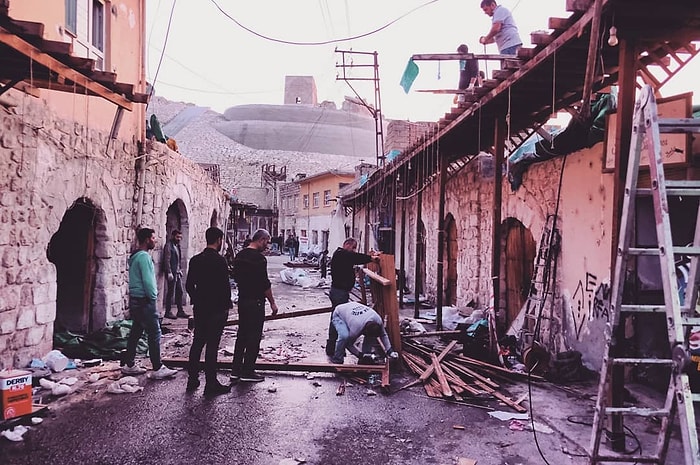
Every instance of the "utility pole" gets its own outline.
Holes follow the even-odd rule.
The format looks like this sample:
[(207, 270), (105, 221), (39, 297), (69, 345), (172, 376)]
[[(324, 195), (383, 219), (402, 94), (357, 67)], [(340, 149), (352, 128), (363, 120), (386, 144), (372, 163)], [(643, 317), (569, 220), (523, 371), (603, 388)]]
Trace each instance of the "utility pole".
[[(341, 80), (345, 81), (365, 108), (369, 111), (375, 121), (375, 139), (377, 167), (383, 168), (385, 160), (384, 151), (383, 121), (382, 119), (380, 85), (378, 55), (377, 51), (371, 52), (360, 52), (348, 50), (342, 50), (336, 49), (335, 51), (341, 55), (341, 61), (335, 65), (340, 70), (335, 80)], [(372, 81), (374, 89), (374, 105), (370, 105), (360, 96), (351, 83), (353, 81)], [(349, 69), (358, 69), (362, 70), (361, 75), (357, 77), (350, 76)], [(365, 63), (355, 63), (354, 56), (364, 61), (368, 61), (366, 57), (371, 57), (371, 62)], [(368, 68), (372, 68), (371, 76), (366, 72)]]

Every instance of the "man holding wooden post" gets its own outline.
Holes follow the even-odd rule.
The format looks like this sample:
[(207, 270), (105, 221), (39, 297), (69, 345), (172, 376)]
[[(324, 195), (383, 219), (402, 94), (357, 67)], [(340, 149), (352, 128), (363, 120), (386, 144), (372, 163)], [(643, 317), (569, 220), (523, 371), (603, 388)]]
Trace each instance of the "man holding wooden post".
[[(350, 292), (355, 284), (355, 275), (354, 266), (365, 264), (379, 257), (380, 252), (373, 252), (369, 255), (356, 252), (358, 244), (357, 240), (353, 238), (347, 238), (343, 243), (342, 247), (337, 248), (332, 257), (331, 262), (331, 275), (332, 281), (329, 296), (334, 309), (341, 304), (349, 302)], [(329, 333), (326, 345), (326, 354), (330, 357), (334, 356), (336, 343), (338, 335), (331, 319), (329, 327)]]

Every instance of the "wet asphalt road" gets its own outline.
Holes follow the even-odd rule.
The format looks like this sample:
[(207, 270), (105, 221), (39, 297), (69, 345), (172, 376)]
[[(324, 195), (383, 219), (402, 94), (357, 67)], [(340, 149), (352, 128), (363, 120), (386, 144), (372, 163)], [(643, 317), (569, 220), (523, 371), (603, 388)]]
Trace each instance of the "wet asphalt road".
[[(143, 379), (145, 390), (136, 394), (116, 396), (103, 395), (59, 411), (26, 434), (22, 443), (0, 442), (0, 462), (7, 465), (84, 464), (107, 465), (143, 464), (200, 464), (287, 465), (286, 459), (306, 460), (308, 464), (331, 465), (351, 464), (380, 465), (456, 464), (459, 457), (478, 459), (477, 465), (532, 465), (541, 463), (530, 433), (508, 430), (508, 423), (489, 418), (485, 410), (424, 398), (421, 388), (412, 388), (393, 394), (368, 395), (365, 386), (351, 385), (343, 396), (335, 395), (339, 380), (329, 375), (308, 379), (304, 375), (274, 374), (261, 383), (236, 385), (230, 394), (209, 399), (202, 396), (202, 388), (192, 395), (184, 392), (186, 376), (183, 371), (173, 380), (155, 381)], [(562, 439), (557, 433), (546, 437), (544, 446), (549, 456), (560, 458), (550, 463), (584, 464), (563, 455), (559, 449)], [(463, 425), (465, 430), (455, 429), (453, 425)]]
[[(53, 408), (43, 423), (32, 428), (18, 444), (0, 438), (0, 465), (92, 464), (96, 465), (175, 464), (293, 465), (301, 460), (314, 465), (457, 465), (459, 458), (476, 459), (478, 465), (543, 465), (530, 432), (509, 430), (508, 423), (489, 417), (486, 410), (427, 398), (422, 387), (414, 387), (391, 394), (368, 395), (368, 388), (357, 384), (349, 384), (343, 397), (335, 394), (341, 379), (329, 374), (317, 374), (310, 380), (302, 373), (266, 373), (267, 378), (263, 383), (237, 384), (229, 394), (209, 399), (203, 396), (203, 387), (193, 394), (185, 394), (186, 375), (184, 371), (171, 380), (156, 381), (140, 376), (144, 391), (135, 394), (109, 395), (102, 389), (84, 394), (84, 400)], [(566, 417), (572, 413), (590, 412), (592, 402), (543, 387), (535, 390), (533, 398), (539, 412), (555, 430), (554, 434), (540, 435), (540, 444), (551, 465), (577, 465), (586, 463), (584, 459), (563, 454), (562, 447), (580, 453), (575, 443), (586, 444), (590, 428), (578, 426), (569, 429)], [(328, 314), (266, 323), (263, 345), (276, 348), (292, 343), (302, 347), (309, 362), (322, 362), (328, 316)], [(282, 284), (273, 279), (273, 287), (281, 312), (324, 306), (329, 302), (321, 289), (306, 290)], [(414, 378), (397, 371), (392, 374), (393, 390)], [(269, 257), (271, 278), (283, 267), (284, 257)], [(513, 398), (520, 396), (526, 388), (522, 384), (509, 387)], [(489, 400), (486, 404), (506, 412), (511, 409)], [(221, 371), (219, 380), (226, 381), (227, 372)]]

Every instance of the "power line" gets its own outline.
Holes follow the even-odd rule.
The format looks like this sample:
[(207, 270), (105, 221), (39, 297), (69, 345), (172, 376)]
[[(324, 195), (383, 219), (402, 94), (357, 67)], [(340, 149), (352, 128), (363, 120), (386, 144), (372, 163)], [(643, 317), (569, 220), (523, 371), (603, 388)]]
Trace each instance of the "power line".
[[(233, 92), (217, 83), (209, 79), (205, 76), (199, 73), (166, 53), (164, 56), (169, 60), (177, 64), (184, 69), (196, 76), (199, 77), (209, 83), (228, 93), (233, 93)], [(154, 49), (162, 53), (162, 50), (155, 46), (150, 46)]]
[(151, 91), (151, 96), (155, 88), (156, 83), (167, 45), (168, 40), (174, 11), (177, 0), (173, 0), (173, 2), (170, 13), (164, 41), (161, 54), (153, 81)]
[(350, 41), (375, 34), (385, 29), (414, 12), (440, 0), (431, 0), (412, 9), (395, 19), (378, 28), (368, 32), (354, 36), (323, 41), (309, 42), (288, 41), (263, 35), (247, 27), (223, 10), (215, 0), (210, 0), (221, 13), (241, 28), (250, 33), (260, 38), (270, 41), (289, 45), (310, 46), (317, 46)]

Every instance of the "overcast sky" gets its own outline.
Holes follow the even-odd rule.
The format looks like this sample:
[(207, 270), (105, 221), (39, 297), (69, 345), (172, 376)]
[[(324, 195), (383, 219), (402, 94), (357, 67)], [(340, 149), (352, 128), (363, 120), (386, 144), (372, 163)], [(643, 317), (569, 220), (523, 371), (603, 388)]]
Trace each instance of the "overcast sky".
[[(398, 85), (407, 61), (414, 53), (453, 53), (461, 42), (468, 44), (474, 53), (484, 53), (484, 48), (477, 40), (490, 29), (490, 18), (481, 11), (477, 0), (177, 0), (173, 11), (173, 0), (147, 0), (148, 80), (154, 82), (164, 44), (165, 50), (156, 82), (156, 94), (172, 100), (193, 103), (222, 112), (230, 106), (255, 103), (283, 104), (285, 75), (313, 75), (316, 81), (319, 101), (332, 100), (339, 104), (345, 96), (355, 95), (346, 82), (336, 80), (340, 55), (336, 49), (378, 53), (382, 106), (385, 117), (415, 121), (436, 121), (450, 109), (452, 96), (415, 92), (419, 89), (455, 89), (458, 81), (457, 63), (419, 61), (420, 73), (408, 95)], [(511, 9), (525, 45), (529, 47), (529, 32), (546, 29), (548, 17), (567, 17), (564, 0), (502, 0), (501, 4)], [(699, 80), (679, 76), (664, 87), (664, 95), (697, 90)], [(353, 87), (371, 104), (374, 100), (373, 84), (353, 82)], [(295, 45), (282, 42), (322, 42), (364, 35), (385, 26), (382, 30), (362, 38), (320, 45)], [(698, 76), (700, 65), (697, 58), (684, 74)], [(356, 77), (372, 77), (371, 68), (352, 70)], [(356, 57), (354, 64), (365, 64), (369, 58)], [(488, 45), (485, 53), (497, 53), (495, 45)], [(166, 44), (166, 36), (171, 10), (173, 14)], [(228, 18), (217, 6), (232, 18)]]

